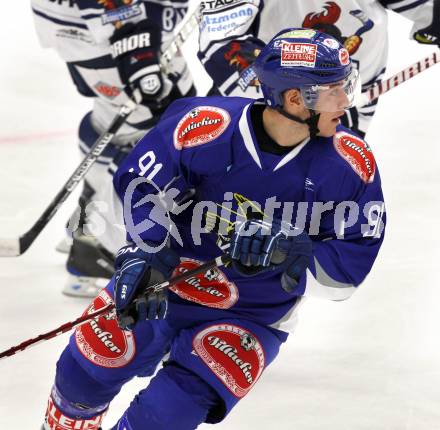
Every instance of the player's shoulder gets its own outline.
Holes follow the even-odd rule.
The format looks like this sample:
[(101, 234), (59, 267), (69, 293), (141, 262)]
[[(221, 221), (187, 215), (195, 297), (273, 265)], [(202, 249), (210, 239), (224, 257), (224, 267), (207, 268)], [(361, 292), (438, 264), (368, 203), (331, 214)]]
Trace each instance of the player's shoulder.
[(160, 123), (160, 127), (173, 138), (172, 139), (175, 149), (181, 151), (193, 150), (196, 148), (205, 149), (222, 144), (223, 145), (227, 144), (231, 139), (235, 129), (245, 107), (251, 102), (249, 99), (237, 97), (215, 97), (195, 97), (178, 99), (170, 105), (162, 117)]
[(354, 181), (368, 184), (373, 182), (376, 175), (377, 167), (374, 155), (368, 143), (361, 137), (351, 130), (343, 126), (338, 126), (337, 130), (334, 136), (329, 139), (323, 147), (325, 153), (325, 157), (329, 163), (329, 166), (339, 177), (343, 170), (346, 178), (351, 177)]

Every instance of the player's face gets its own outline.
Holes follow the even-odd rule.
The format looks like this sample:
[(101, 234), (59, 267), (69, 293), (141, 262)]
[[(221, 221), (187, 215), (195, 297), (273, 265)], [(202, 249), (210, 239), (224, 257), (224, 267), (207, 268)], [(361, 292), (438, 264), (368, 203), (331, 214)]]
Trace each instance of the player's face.
[(326, 137), (332, 137), (336, 132), (336, 128), (340, 123), (340, 118), (344, 115), (345, 109), (351, 105), (351, 101), (347, 95), (343, 82), (339, 82), (331, 85), (321, 91), (315, 107), (316, 111), (320, 113), (320, 118), (318, 123), (318, 127), (320, 131), (319, 135)]
[(340, 119), (343, 115), (345, 110), (354, 105), (355, 101), (355, 95), (360, 89), (357, 70), (352, 70), (348, 76), (343, 80), (336, 82), (323, 85), (315, 85), (301, 89), (304, 105), (308, 108), (320, 113), (320, 119), (318, 125), (320, 131), (320, 135), (327, 137), (334, 135), (336, 128), (340, 123)]
[(344, 110), (349, 107), (352, 103), (347, 94), (343, 82), (332, 84), (322, 88), (318, 93), (318, 97), (315, 106), (315, 110), (321, 112), (337, 112), (341, 110)]

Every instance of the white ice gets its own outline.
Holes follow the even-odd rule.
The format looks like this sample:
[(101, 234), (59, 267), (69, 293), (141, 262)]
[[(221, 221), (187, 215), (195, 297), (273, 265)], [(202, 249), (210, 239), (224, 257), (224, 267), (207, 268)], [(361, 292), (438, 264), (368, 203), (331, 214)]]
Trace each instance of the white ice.
[[(277, 361), (269, 367), (256, 387), (218, 428), (222, 430), (252, 429), (303, 430), (435, 430), (440, 428), (440, 245), (439, 219), (440, 205), (440, 154), (438, 137), (439, 121), (439, 65), (397, 88), (382, 98), (368, 138), (380, 167), (388, 212), (388, 227), (385, 241), (374, 269), (368, 279), (350, 300), (340, 303), (309, 300), (303, 308), (298, 329), (283, 348)], [(17, 235), (28, 229), (49, 203), (78, 163), (75, 132), (80, 119), (90, 107), (90, 101), (78, 95), (61, 60), (52, 52), (40, 48), (34, 31), (29, 5), (22, 0), (4, 3), (0, 31), (0, 237)], [(23, 257), (0, 260), (0, 351), (72, 320), (81, 314), (88, 301), (69, 298), (60, 294), (65, 277), (64, 256), (56, 253), (53, 248), (63, 234), (63, 225), (75, 201), (73, 195)], [(69, 337), (65, 335), (0, 362), (0, 429), (38, 429), (41, 424), (49, 391), (53, 381), (56, 360)], [(391, 47), (388, 74), (395, 72), (433, 51), (408, 40), (410, 22), (391, 16)], [(105, 422), (105, 429), (113, 425), (136, 392), (147, 384), (147, 380), (139, 379), (129, 384), (114, 401)], [(194, 55), (194, 38), (186, 49), (202, 89), (209, 84)]]

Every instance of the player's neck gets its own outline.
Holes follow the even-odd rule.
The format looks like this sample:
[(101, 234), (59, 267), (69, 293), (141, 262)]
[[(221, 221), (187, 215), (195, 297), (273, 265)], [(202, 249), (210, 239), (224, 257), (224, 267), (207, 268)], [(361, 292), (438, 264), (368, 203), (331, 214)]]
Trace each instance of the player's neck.
[(290, 147), (296, 146), (309, 136), (309, 130), (307, 125), (303, 124), (297, 123), (285, 117), (275, 110), (274, 109), (266, 108), (263, 113), (263, 125), (265, 130), (270, 137), (281, 146)]

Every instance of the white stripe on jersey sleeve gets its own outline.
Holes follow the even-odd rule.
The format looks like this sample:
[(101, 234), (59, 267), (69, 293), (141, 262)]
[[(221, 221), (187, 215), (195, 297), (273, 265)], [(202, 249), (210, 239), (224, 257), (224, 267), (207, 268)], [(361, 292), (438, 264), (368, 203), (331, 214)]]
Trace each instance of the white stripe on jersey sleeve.
[(315, 278), (308, 268), (306, 271), (306, 286), (304, 296), (309, 296), (326, 299), (334, 301), (340, 301), (348, 299), (356, 291), (356, 287), (351, 284), (344, 283), (333, 280), (323, 269), (315, 257), (315, 266), (317, 274)]

